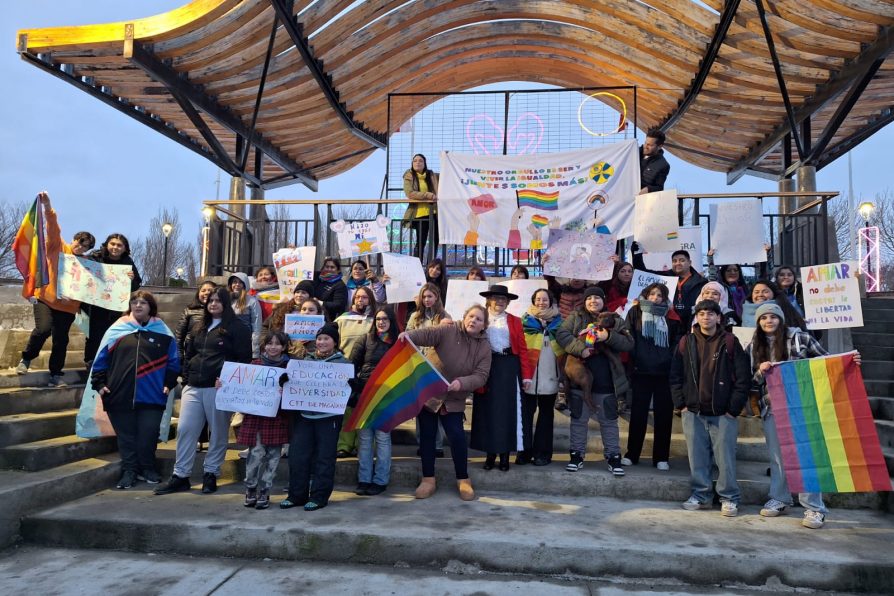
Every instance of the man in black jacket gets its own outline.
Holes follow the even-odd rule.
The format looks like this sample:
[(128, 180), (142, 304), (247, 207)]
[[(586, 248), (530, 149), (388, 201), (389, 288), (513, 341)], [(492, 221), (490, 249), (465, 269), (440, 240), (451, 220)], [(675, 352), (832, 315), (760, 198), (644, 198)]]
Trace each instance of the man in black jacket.
[(663, 145), (665, 141), (665, 135), (660, 129), (652, 129), (647, 132), (646, 140), (640, 149), (641, 190), (639, 194), (662, 191), (670, 170), (670, 166), (664, 156)]
[(709, 509), (711, 505), (712, 454), (719, 471), (716, 488), (722, 504), (722, 515), (730, 517), (737, 515), (740, 494), (736, 479), (736, 448), (738, 423), (736, 418), (744, 408), (750, 387), (751, 375), (749, 360), (735, 336), (723, 330), (719, 325), (721, 310), (716, 302), (705, 300), (698, 303), (695, 308), (697, 326), (680, 340), (672, 361), (670, 377), (671, 391), (675, 407), (681, 410), (690, 466), (692, 495), (682, 506), (687, 510)]

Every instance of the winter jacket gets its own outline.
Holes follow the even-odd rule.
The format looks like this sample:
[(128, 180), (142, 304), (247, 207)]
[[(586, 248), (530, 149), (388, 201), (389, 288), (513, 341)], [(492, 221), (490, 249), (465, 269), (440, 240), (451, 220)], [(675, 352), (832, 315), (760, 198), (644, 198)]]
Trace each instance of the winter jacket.
[(325, 282), (320, 279), (318, 272), (314, 278), (313, 282), (314, 286), (314, 296), (317, 300), (321, 301), (325, 312), (329, 321), (334, 321), (347, 310), (347, 288), (343, 280), (339, 279), (332, 282)]
[[(735, 336), (719, 328), (717, 332), (722, 335), (716, 343), (716, 351), (713, 357), (714, 363), (714, 378), (707, 381), (711, 383), (712, 391), (711, 415), (721, 415), (728, 414), (738, 417), (746, 403), (751, 382), (751, 372), (748, 358)], [(697, 329), (681, 337), (674, 352), (671, 365), (670, 384), (674, 406), (678, 409), (685, 407), (694, 413), (700, 413), (699, 387), (701, 382), (697, 341), (692, 334), (701, 332)], [(730, 355), (727, 345), (733, 345), (733, 353)]]
[(365, 342), (366, 337), (373, 325), (374, 316), (370, 315), (366, 316), (351, 312), (340, 315), (335, 321), (340, 335), (340, 342), (338, 348), (349, 360), (353, 360), (353, 354), (359, 345)]
[(191, 305), (184, 309), (174, 330), (174, 334), (177, 342), (180, 359), (183, 361), (185, 356), (184, 350), (187, 339), (195, 325), (201, 322), (204, 316), (204, 307)]
[(62, 299), (57, 297), (58, 262), (61, 254), (72, 254), (71, 248), (63, 239), (56, 212), (51, 208), (46, 208), (45, 212), (46, 242), (46, 251), (48, 283), (44, 286), (35, 288), (31, 296), (23, 284), (22, 296), (28, 300), (33, 296), (54, 310), (76, 314), (80, 306), (80, 302), (76, 300)]
[(238, 278), (243, 284), (245, 288), (245, 306), (241, 309), (237, 306), (236, 299), (232, 301), (234, 312), (239, 320), (250, 330), (251, 336), (252, 357), (257, 359), (260, 355), (260, 338), (262, 327), (262, 311), (259, 301), (249, 293), (248, 276), (244, 273), (238, 272), (230, 276), (230, 280), (234, 277)]
[[(615, 320), (613, 328), (609, 330), (609, 335), (607, 340), (598, 344), (607, 348), (603, 354), (608, 358), (616, 397), (620, 398), (626, 395), (630, 388), (629, 380), (620, 357), (620, 352), (627, 352), (634, 348), (634, 341), (626, 323), (619, 315), (612, 313)], [(584, 330), (589, 324), (597, 322), (597, 317), (582, 307), (565, 319), (556, 334), (559, 345), (571, 356), (580, 358), (584, 349), (588, 347), (578, 333)]]
[(356, 378), (362, 382), (358, 387), (358, 392), (361, 391), (364, 384), (369, 378), (383, 357), (394, 344), (387, 344), (376, 336), (372, 336), (368, 333), (363, 342), (358, 343), (352, 355), (351, 359), (357, 372)]
[(677, 345), (681, 332), (680, 322), (674, 311), (669, 309), (665, 319), (668, 329), (668, 347), (657, 346), (651, 338), (644, 337), (642, 333), (642, 310), (638, 304), (634, 304), (627, 315), (626, 321), (634, 340), (631, 363), (633, 374), (655, 376), (660, 375), (665, 376), (669, 375), (673, 353)]
[(584, 305), (584, 295), (585, 287), (578, 288), (574, 288), (569, 284), (560, 284), (554, 276), (544, 275), (544, 278), (547, 282), (549, 291), (553, 294), (557, 301), (557, 305), (559, 309), (561, 317), (565, 320), (575, 311)]
[[(403, 188), (405, 196), (412, 201), (420, 201), (425, 200), (424, 193), (420, 192), (419, 185), (414, 172), (411, 168), (406, 171), (403, 176)], [(419, 209), (420, 203), (411, 202), (401, 219), (407, 222), (416, 219)], [(439, 183), (439, 178), (437, 172), (431, 172), (432, 187), (427, 191), (437, 195)], [(424, 204), (425, 207), (430, 207), (435, 214), (435, 204)]]
[(657, 154), (646, 159), (643, 153), (643, 148), (639, 147), (641, 178), (640, 188), (648, 188), (648, 192), (655, 192), (664, 190), (665, 182), (670, 170), (670, 166), (665, 157), (663, 149), (659, 149)]
[(185, 356), (182, 375), (187, 385), (200, 388), (214, 387), (216, 381), (225, 362), (251, 363), (252, 357), (250, 332), (244, 324), (235, 318), (222, 322), (210, 331), (203, 326), (198, 332), (194, 328), (191, 336), (186, 339)]
[(464, 412), (466, 404), (466, 399), (470, 393), (484, 386), (488, 379), (491, 363), (491, 347), (485, 331), (473, 337), (466, 333), (461, 322), (456, 322), (451, 325), (443, 325), (405, 332), (418, 347), (428, 346), (434, 348), (429, 358), (433, 365), (448, 381), (459, 380), (461, 384), (460, 391), (450, 391), (443, 396), (431, 399), (426, 405), (431, 411), (438, 411), (441, 401), (448, 412)]
[[(170, 389), (176, 386), (180, 367), (177, 345), (174, 337), (159, 330), (152, 330), (143, 327), (120, 337), (103, 347), (97, 354), (92, 367), (91, 385), (96, 392), (107, 386), (110, 391), (102, 396), (104, 410), (134, 409), (140, 407), (166, 408), (167, 398), (164, 388)], [(158, 324), (165, 326), (159, 319), (153, 319)]]

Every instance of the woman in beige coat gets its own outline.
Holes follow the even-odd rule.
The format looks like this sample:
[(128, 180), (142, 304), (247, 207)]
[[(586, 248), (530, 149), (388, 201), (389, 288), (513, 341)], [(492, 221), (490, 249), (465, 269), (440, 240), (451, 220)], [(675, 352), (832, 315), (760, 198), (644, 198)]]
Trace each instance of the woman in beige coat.
[(438, 238), (436, 207), (431, 201), (437, 201), (438, 182), (438, 174), (428, 168), (425, 156), (421, 154), (415, 154), (412, 160), (412, 166), (403, 174), (403, 190), (410, 204), (403, 217), (405, 227), (417, 229), (417, 247), (416, 256), (425, 263), (424, 251), (430, 228), (429, 222), (431, 221), (431, 231), (435, 246)]

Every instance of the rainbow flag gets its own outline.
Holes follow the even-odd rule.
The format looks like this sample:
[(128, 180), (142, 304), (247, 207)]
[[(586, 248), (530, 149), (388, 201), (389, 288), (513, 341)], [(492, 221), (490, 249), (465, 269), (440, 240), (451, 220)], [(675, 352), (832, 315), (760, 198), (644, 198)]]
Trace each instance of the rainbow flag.
[(429, 398), (447, 393), (448, 383), (444, 378), (419, 351), (408, 337), (405, 341), (397, 341), (383, 357), (368, 380), (344, 428), (347, 431), (369, 428), (389, 432), (403, 422), (416, 416)]
[(518, 207), (528, 207), (541, 210), (553, 211), (558, 210), (558, 202), (559, 192), (544, 192), (533, 190), (516, 190)]
[(853, 360), (853, 353), (778, 363), (766, 376), (767, 387), (780, 441), (783, 463), (789, 487), (794, 492), (859, 492), (890, 491), (892, 487), (880, 445), (860, 369)]
[(16, 266), (24, 280), (23, 294), (32, 295), (35, 289), (49, 284), (49, 267), (47, 259), (43, 211), (37, 198), (26, 213), (15, 236), (12, 247), (15, 257)]

